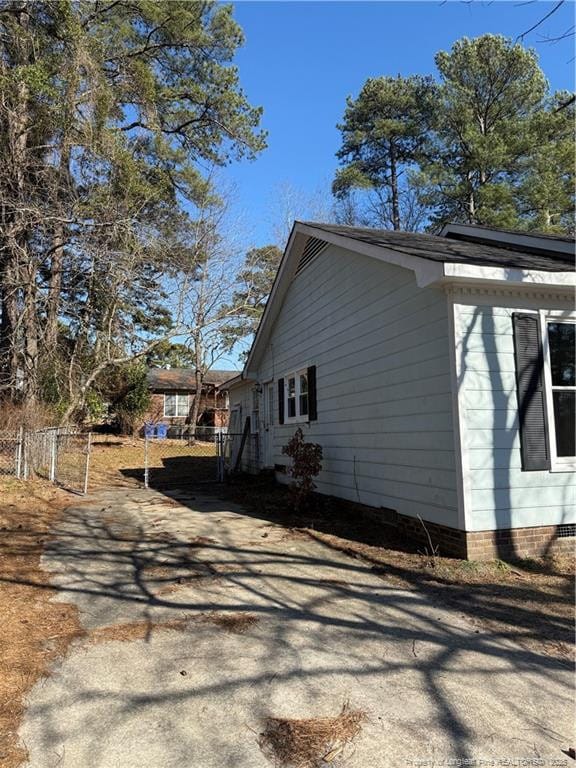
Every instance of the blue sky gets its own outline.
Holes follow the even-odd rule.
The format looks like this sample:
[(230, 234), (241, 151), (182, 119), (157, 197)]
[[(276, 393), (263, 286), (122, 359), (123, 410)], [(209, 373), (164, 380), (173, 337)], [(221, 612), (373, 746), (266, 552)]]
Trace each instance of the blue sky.
[[(236, 199), (248, 227), (247, 239), (260, 246), (271, 240), (274, 200), (280, 187), (289, 185), (306, 196), (322, 191), (330, 205), (329, 186), (337, 166), (335, 153), (339, 146), (339, 134), (335, 125), (341, 120), (347, 94), (356, 95), (367, 77), (382, 75), (435, 74), (434, 55), (438, 50), (448, 50), (455, 40), (463, 36), (473, 37), (486, 33), (499, 33), (515, 38), (547, 13), (556, 3), (519, 1), (485, 2), (477, 0), (471, 3), (430, 1), (423, 2), (236, 2), (234, 15), (244, 30), (247, 42), (236, 58), (243, 87), (251, 103), (264, 107), (263, 126), (269, 133), (269, 148), (254, 161), (235, 164), (226, 169), (225, 176), (236, 188)], [(541, 65), (553, 89), (574, 89), (573, 38), (547, 45), (541, 42), (543, 36), (559, 36), (574, 23), (574, 4), (568, 0), (551, 19), (525, 38), (525, 44), (538, 50)]]

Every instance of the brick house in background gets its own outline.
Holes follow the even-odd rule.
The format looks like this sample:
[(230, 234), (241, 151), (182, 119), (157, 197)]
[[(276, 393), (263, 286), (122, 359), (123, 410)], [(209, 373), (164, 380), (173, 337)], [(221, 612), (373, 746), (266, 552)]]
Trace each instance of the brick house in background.
[[(153, 368), (148, 371), (147, 379), (152, 395), (150, 407), (143, 421), (161, 422), (174, 428), (178, 427), (183, 428), (189, 425), (195, 387), (195, 373), (194, 369), (174, 368)], [(198, 425), (204, 427), (227, 427), (229, 418), (228, 392), (220, 387), (224, 382), (237, 375), (237, 371), (210, 370), (205, 374), (201, 395), (198, 417)]]

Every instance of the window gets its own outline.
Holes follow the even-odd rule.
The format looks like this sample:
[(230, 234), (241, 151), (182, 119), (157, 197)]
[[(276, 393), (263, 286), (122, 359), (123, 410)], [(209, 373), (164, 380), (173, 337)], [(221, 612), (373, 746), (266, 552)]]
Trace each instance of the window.
[(308, 415), (308, 378), (307, 373), (299, 373), (299, 381), (300, 385), (299, 390), (299, 411), (300, 415)]
[(173, 394), (164, 394), (164, 417), (187, 417), (189, 413), (189, 396), (186, 394), (173, 393)]
[(259, 395), (258, 388), (252, 388), (252, 408), (250, 424), (250, 428), (251, 434), (257, 434), (259, 430)]
[(287, 406), (286, 410), (288, 418), (296, 418), (296, 376), (292, 376), (287, 378)]
[(548, 418), (550, 437), (550, 452), (553, 469), (572, 468), (576, 465), (576, 331), (576, 323), (558, 318), (546, 317), (544, 323), (544, 343), (546, 366), (545, 375), (546, 379)]
[(287, 421), (303, 421), (307, 420), (309, 408), (308, 407), (308, 375), (307, 370), (303, 370), (288, 375), (285, 379), (285, 408)]

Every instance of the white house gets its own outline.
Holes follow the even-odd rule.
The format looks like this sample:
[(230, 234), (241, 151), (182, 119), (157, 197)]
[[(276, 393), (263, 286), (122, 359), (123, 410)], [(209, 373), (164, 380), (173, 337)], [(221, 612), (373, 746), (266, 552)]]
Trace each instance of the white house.
[(441, 552), (474, 558), (534, 554), (574, 543), (576, 494), (575, 419), (575, 379), (574, 242), (569, 238), (512, 232), (467, 225), (447, 225), (440, 236), (296, 222), (243, 373), (229, 384), (233, 429), (242, 433), (247, 417), (256, 439), (244, 440), (239, 467), (275, 470), (278, 479), (285, 480), (287, 460), (281, 450), (299, 425), (306, 439), (323, 445), (324, 461), (317, 483), (319, 492), (377, 508), (384, 519), (421, 538), (424, 532), (420, 516)]

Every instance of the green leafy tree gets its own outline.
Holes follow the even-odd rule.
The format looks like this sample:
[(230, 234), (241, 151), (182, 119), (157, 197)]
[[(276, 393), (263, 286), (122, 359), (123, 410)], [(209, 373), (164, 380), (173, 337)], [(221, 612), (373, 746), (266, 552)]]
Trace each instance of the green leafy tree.
[(169, 366), (175, 368), (192, 368), (194, 365), (194, 351), (186, 344), (173, 342), (168, 339), (155, 346), (146, 359), (147, 363), (150, 367), (165, 367)]
[(266, 246), (250, 249), (246, 255), (245, 260), (237, 279), (239, 287), (232, 296), (231, 309), (236, 308), (228, 325), (228, 330), (232, 337), (239, 338), (245, 337), (255, 333), (257, 329), (271, 291), (282, 256), (282, 251), (275, 245), (271, 244)]
[(67, 391), (71, 415), (104, 370), (145, 354), (159, 339), (179, 331), (174, 316), (166, 311), (165, 278), (181, 274), (192, 276), (203, 258), (194, 230), (195, 209), (209, 195), (210, 183), (200, 172), (203, 164), (222, 165), (244, 157), (251, 158), (265, 146), (265, 137), (258, 129), (261, 110), (250, 106), (240, 88), (237, 70), (231, 63), (243, 36), (228, 7), (214, 2), (147, 2), (140, 0), (103, 4), (71, 1), (23, 3), (10, 0), (0, 6), (0, 190), (2, 225), (0, 232), (0, 290), (2, 302), (0, 337), (1, 386), (15, 397), (33, 400), (40, 393), (39, 378), (45, 359), (65, 378), (59, 385)]
[(450, 220), (506, 227), (517, 227), (519, 223), (516, 195), (521, 164), (530, 158), (536, 146), (533, 125), (535, 115), (542, 110), (547, 91), (547, 83), (534, 52), (501, 36), (488, 34), (474, 39), (463, 38), (455, 43), (450, 52), (440, 51), (435, 58), (441, 81), (435, 145), (418, 180), (425, 190), (424, 197), (433, 210), (432, 220), (437, 226)]
[(357, 98), (348, 97), (343, 122), (338, 126), (342, 135), (342, 145), (337, 154), (343, 166), (337, 173), (332, 190), (339, 199), (347, 198), (353, 190), (363, 190), (372, 193), (363, 217), (369, 221), (398, 230), (417, 228), (420, 222), (414, 215), (415, 211), (410, 195), (409, 173), (427, 152), (428, 136), (434, 121), (436, 87), (431, 77), (405, 76), (372, 78), (367, 80)]
[(534, 136), (534, 148), (521, 164), (522, 171), (521, 180), (518, 190), (518, 203), (521, 217), (528, 229), (534, 229), (542, 232), (559, 233), (574, 233), (574, 200), (575, 178), (574, 170), (575, 122), (575, 103), (569, 104), (569, 94), (559, 92), (548, 103), (545, 110), (536, 114), (533, 119), (531, 129)]
[(147, 367), (139, 362), (135, 362), (116, 369), (114, 376), (108, 382), (109, 386), (113, 387), (110, 392), (112, 410), (116, 417), (122, 433), (127, 434), (132, 434), (150, 407), (151, 397), (147, 382)]

